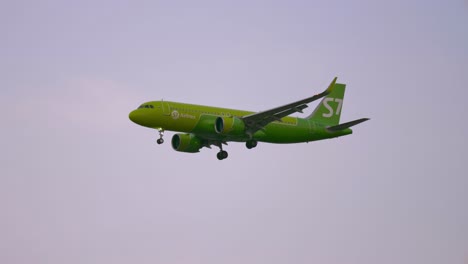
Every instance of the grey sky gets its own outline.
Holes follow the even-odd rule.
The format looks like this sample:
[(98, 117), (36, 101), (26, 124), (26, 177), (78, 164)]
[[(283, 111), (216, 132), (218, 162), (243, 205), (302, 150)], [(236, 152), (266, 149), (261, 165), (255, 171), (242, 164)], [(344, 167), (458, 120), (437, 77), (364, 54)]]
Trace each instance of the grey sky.
[[(324, 263), (468, 263), (468, 182), (465, 171), (467, 143), (466, 105), (468, 74), (468, 3), (461, 1), (450, 1), (181, 1), (4, 1), (0, 3), (0, 108), (3, 113), (0, 142), (0, 263)], [(127, 114), (144, 101), (162, 99), (252, 110), (263, 110), (309, 96), (323, 90), (335, 76), (348, 85), (342, 115), (342, 122), (364, 117), (373, 119), (356, 127), (353, 135), (315, 143), (291, 145), (261, 144), (250, 152), (241, 144), (229, 144), (230, 158), (220, 163), (216, 158), (216, 149), (206, 149), (195, 155), (174, 152), (168, 144), (156, 145), (157, 132), (132, 124)], [(173, 133), (166, 133), (167, 143)]]

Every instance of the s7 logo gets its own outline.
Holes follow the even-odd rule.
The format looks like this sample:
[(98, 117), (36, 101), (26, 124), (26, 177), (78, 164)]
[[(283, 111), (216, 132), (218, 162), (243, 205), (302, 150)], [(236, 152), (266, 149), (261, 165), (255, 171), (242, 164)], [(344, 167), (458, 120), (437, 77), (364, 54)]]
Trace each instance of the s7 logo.
[(335, 115), (339, 115), (341, 111), (342, 105), (343, 100), (338, 98), (326, 98), (323, 100), (323, 104), (325, 107), (329, 112), (327, 113), (323, 113), (322, 116), (328, 118), (333, 116), (334, 110), (329, 104), (329, 102), (333, 102), (333, 101), (338, 103)]

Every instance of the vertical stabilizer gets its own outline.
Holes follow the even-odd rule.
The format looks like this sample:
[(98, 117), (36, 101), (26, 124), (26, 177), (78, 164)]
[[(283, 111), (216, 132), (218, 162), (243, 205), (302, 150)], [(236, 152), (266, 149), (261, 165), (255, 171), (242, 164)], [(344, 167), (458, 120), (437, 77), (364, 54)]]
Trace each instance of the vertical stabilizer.
[(346, 85), (344, 84), (336, 83), (333, 88), (330, 94), (323, 98), (312, 114), (306, 118), (315, 122), (324, 124), (329, 125), (338, 125), (340, 120), (341, 111), (342, 109)]

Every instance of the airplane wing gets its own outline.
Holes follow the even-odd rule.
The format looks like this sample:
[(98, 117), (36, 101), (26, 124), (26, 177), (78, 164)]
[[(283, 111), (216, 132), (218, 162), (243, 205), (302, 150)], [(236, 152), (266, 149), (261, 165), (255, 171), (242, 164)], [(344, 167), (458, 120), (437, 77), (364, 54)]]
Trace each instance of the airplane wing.
[(268, 124), (275, 121), (280, 121), (282, 118), (294, 113), (298, 112), (302, 113), (302, 110), (308, 107), (307, 104), (314, 101), (326, 96), (331, 92), (335, 84), (337, 77), (335, 77), (329, 86), (325, 91), (321, 93), (305, 99), (282, 106), (278, 107), (268, 110), (252, 114), (242, 117), (246, 127), (247, 134), (252, 135), (257, 131), (262, 129)]

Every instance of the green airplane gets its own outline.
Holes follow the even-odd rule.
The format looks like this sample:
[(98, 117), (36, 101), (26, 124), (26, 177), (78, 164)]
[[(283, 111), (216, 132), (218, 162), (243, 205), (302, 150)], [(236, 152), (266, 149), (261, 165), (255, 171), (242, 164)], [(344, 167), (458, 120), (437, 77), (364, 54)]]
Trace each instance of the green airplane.
[[(256, 148), (257, 142), (278, 143), (296, 143), (307, 142), (344, 136), (352, 133), (351, 127), (370, 119), (364, 118), (345, 123), (339, 124), (346, 84), (336, 83), (336, 76), (324, 92), (302, 100), (261, 112), (255, 112), (214, 107), (165, 101), (152, 101), (143, 104), (129, 114), (130, 120), (139, 125), (158, 130), (159, 134), (158, 144), (162, 144), (165, 130), (181, 132), (173, 135), (171, 142), (173, 149), (180, 152), (193, 153), (199, 152), (202, 147), (218, 146), (220, 150), (216, 155), (219, 160), (227, 159), (228, 153), (222, 149), (229, 141), (240, 142), (245, 142), (248, 149)], [(288, 115), (298, 112), (302, 114), (308, 103), (323, 98), (312, 114), (305, 118), (292, 117)]]

